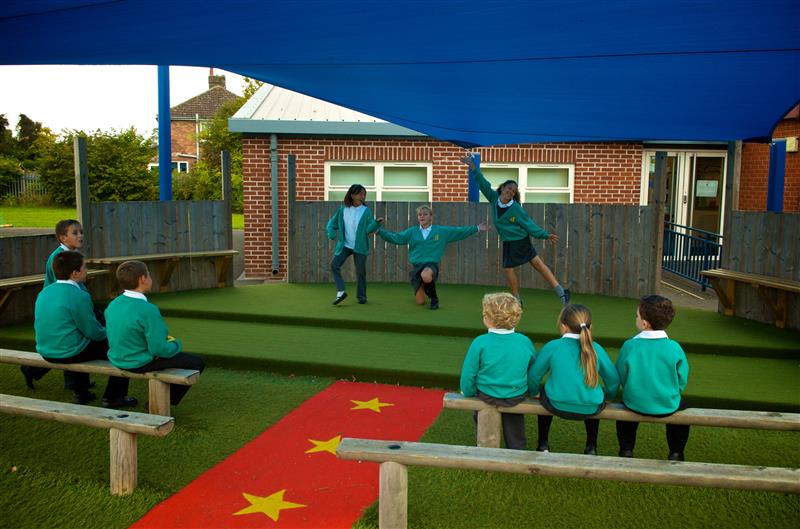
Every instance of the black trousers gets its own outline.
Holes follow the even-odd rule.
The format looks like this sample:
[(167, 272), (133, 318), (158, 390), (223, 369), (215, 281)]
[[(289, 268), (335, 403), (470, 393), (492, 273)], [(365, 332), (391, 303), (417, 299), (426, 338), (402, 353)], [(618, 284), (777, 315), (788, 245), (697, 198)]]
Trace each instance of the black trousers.
[(349, 256), (352, 255), (356, 270), (357, 284), (357, 298), (361, 301), (366, 301), (367, 297), (366, 278), (366, 262), (367, 256), (362, 254), (356, 253), (350, 248), (344, 247), (340, 253), (335, 255), (331, 262), (331, 271), (338, 291), (345, 291), (345, 283), (341, 273), (341, 268)]
[[(69, 364), (101, 359), (107, 361), (109, 345), (107, 340), (101, 341), (92, 341), (78, 354), (74, 356), (66, 358), (47, 358), (51, 363)], [(103, 397), (110, 400), (121, 398), (127, 395), (129, 384), (129, 378), (110, 376), (104, 393)], [(73, 389), (77, 393), (83, 393), (88, 391), (90, 379), (89, 373), (69, 372), (65, 372), (65, 375), (69, 373)]]
[[(525, 418), (523, 414), (505, 413), (501, 413), (501, 420), (503, 432), (503, 436), (506, 447), (510, 449), (525, 450), (527, 445), (527, 439), (525, 429)], [(495, 398), (478, 391), (476, 397), (482, 401), (492, 405), (503, 407), (510, 407), (520, 403), (524, 400), (525, 395), (504, 399)], [(473, 419), (477, 425), (477, 411), (473, 413)]]
[[(672, 424), (666, 424), (666, 439), (670, 453), (683, 453), (689, 437), (690, 429), (690, 425)], [(616, 428), (617, 436), (620, 447), (620, 451), (625, 450), (633, 451), (635, 447), (637, 433), (639, 422), (627, 421), (616, 421)], [(679, 406), (676, 411), (684, 410), (688, 407), (682, 399)], [(672, 413), (660, 415), (652, 415), (656, 417), (667, 417), (676, 412), (672, 412)]]
[[(201, 357), (187, 353), (180, 353), (170, 358), (157, 358), (149, 363), (137, 368), (128, 369), (128, 371), (139, 373), (161, 370), (171, 368), (190, 369), (197, 370), (201, 372), (204, 370), (204, 362)], [(170, 384), (170, 395), (171, 405), (175, 405), (179, 404), (191, 386), (174, 384)]]

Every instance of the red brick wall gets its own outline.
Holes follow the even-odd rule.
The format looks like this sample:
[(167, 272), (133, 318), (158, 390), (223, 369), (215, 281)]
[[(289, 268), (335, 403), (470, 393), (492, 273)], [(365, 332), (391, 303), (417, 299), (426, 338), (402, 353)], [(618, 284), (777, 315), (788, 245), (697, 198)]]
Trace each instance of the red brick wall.
[[(171, 121), (171, 129), (172, 161), (188, 161), (190, 171), (196, 160), (197, 151), (196, 136), (196, 129), (194, 121)], [(179, 156), (179, 154), (189, 155), (191, 156)]]
[[(286, 279), (287, 233), (287, 168), (286, 155), (293, 154), (297, 157), (297, 195), (299, 200), (324, 200), (324, 162), (329, 161), (411, 161), (432, 163), (433, 202), (467, 201), (467, 172), (460, 159), (465, 151), (451, 144), (431, 139), (392, 140), (388, 139), (336, 139), (278, 138), (279, 178), (279, 265), (277, 274), (272, 275), (271, 240), (272, 221), (271, 214), (270, 140), (268, 136), (243, 137), (244, 214), (245, 220), (244, 255), (245, 277)], [(629, 204), (638, 204), (641, 169), (642, 145), (633, 143), (606, 144), (531, 144), (483, 148), (477, 149), (485, 163), (562, 163), (575, 165), (575, 202)]]
[[(765, 211), (767, 198), (769, 161), (769, 145), (765, 144), (745, 143), (742, 149), (742, 159), (740, 179), (738, 210)], [(786, 159), (784, 197), (783, 207), (785, 212), (800, 212), (800, 152), (786, 152)], [(773, 132), (773, 138), (800, 137), (800, 119), (793, 118), (781, 121)]]

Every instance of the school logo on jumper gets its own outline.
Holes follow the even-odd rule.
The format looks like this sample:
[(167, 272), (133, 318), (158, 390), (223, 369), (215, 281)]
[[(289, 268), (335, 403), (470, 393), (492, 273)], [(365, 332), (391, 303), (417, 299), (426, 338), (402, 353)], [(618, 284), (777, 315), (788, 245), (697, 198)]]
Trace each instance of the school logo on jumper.
[(441, 236), (437, 235), (434, 237), (434, 240), (438, 241), (440, 237)]
[(509, 217), (511, 218), (509, 219), (511, 223), (515, 223), (515, 216), (511, 216), (513, 217)]

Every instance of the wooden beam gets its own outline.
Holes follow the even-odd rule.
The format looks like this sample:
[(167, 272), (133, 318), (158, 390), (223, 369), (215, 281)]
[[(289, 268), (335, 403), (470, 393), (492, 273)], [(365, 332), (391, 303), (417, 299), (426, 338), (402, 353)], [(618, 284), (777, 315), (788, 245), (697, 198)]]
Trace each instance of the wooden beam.
[(379, 479), (379, 529), (399, 529), (407, 527), (408, 483), (407, 466), (390, 461), (380, 464)]
[(110, 494), (119, 496), (131, 494), (135, 490), (138, 480), (138, 459), (137, 438), (136, 434), (123, 431), (115, 428), (110, 428)]

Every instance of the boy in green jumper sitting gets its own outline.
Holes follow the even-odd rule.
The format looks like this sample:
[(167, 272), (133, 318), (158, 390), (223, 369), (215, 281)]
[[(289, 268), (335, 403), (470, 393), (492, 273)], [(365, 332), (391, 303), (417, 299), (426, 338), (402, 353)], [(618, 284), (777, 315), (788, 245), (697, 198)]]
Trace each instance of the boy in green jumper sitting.
[[(182, 346), (181, 341), (168, 335), (167, 328), (158, 308), (147, 301), (145, 294), (150, 293), (152, 286), (152, 281), (145, 263), (138, 261), (126, 261), (119, 266), (116, 273), (117, 281), (125, 291), (110, 303), (105, 312), (110, 347), (109, 352), (109, 359), (116, 367), (138, 373), (174, 368), (191, 369), (203, 372), (204, 362), (200, 357), (181, 352)], [(170, 384), (170, 398), (173, 405), (178, 405), (188, 390), (189, 386)]]
[[(57, 280), (38, 295), (35, 305), (35, 320), (36, 350), (47, 360), (54, 363), (74, 363), (107, 358), (108, 346), (105, 329), (95, 317), (91, 296), (79, 286), (86, 278), (87, 270), (83, 255), (74, 251), (63, 251), (54, 256), (52, 266)], [(104, 407), (124, 407), (137, 405), (136, 399), (126, 396), (129, 382), (128, 378), (111, 376), (109, 380), (102, 401)], [(74, 391), (73, 402), (83, 404), (95, 399), (95, 395), (89, 391), (90, 382), (88, 373), (73, 373)]]
[(409, 244), (409, 260), (413, 268), (409, 273), (412, 288), (415, 294), (417, 304), (421, 305), (425, 303), (426, 294), (431, 300), (429, 309), (434, 310), (439, 309), (439, 300), (436, 290), (435, 282), (438, 277), (439, 270), (438, 265), (446, 248), (449, 243), (461, 240), (480, 231), (485, 231), (489, 228), (485, 223), (475, 226), (454, 227), (437, 225), (432, 225), (433, 215), (430, 205), (421, 205), (416, 210), (419, 226), (415, 226), (398, 233), (393, 232), (380, 228), (377, 233), (388, 242), (400, 245)]
[[(665, 331), (674, 318), (675, 311), (670, 300), (661, 296), (651, 295), (641, 299), (636, 315), (636, 326), (641, 332), (624, 343), (617, 358), (616, 365), (623, 391), (622, 401), (626, 407), (642, 415), (665, 417), (687, 407), (681, 396), (688, 380), (689, 366), (684, 351), (676, 341), (669, 339)], [(689, 425), (666, 424), (666, 435), (669, 449), (668, 460), (683, 461), (685, 448), (689, 435)], [(615, 426), (620, 447), (619, 457), (632, 457), (635, 445), (638, 422), (618, 421)]]
[[(483, 299), (483, 322), (489, 332), (476, 338), (470, 346), (463, 363), (460, 384), (461, 392), (468, 397), (476, 397), (483, 401), (496, 406), (510, 407), (520, 403), (529, 394), (536, 394), (539, 388), (533, 385), (532, 370), (536, 355), (533, 343), (523, 334), (514, 332), (515, 327), (521, 319), (522, 309), (516, 297), (509, 293), (486, 294)], [(507, 448), (525, 450), (527, 442), (525, 431), (524, 414), (501, 413), (504, 440)], [(473, 415), (477, 421), (477, 412)]]

